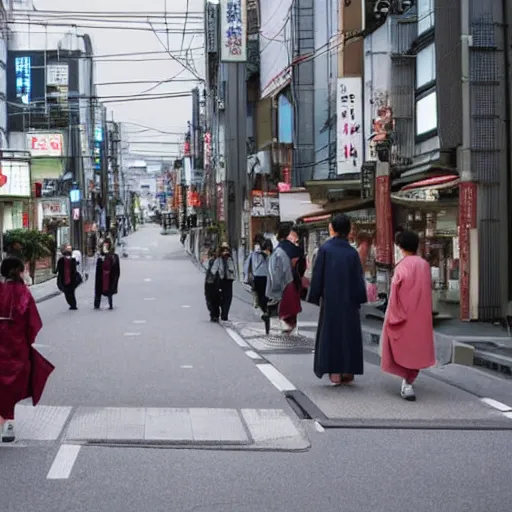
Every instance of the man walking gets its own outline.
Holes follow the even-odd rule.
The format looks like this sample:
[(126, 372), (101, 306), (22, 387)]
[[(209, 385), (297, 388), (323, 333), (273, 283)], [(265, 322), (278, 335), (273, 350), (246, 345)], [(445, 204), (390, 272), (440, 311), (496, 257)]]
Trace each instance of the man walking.
[(81, 281), (81, 277), (77, 270), (78, 263), (72, 256), (72, 247), (69, 244), (62, 249), (62, 258), (60, 258), (57, 264), (57, 286), (64, 294), (67, 302), (71, 310), (77, 310), (77, 302), (75, 293), (77, 288)]
[(322, 378), (324, 374), (329, 374), (332, 385), (352, 382), (355, 375), (363, 375), (363, 357), (362, 334), (360, 319), (360, 306), (367, 301), (366, 289), (361, 262), (358, 252), (349, 243), (348, 236), (351, 230), (350, 218), (340, 213), (333, 218), (329, 227), (331, 238), (319, 249), (312, 275), (308, 300), (312, 303), (320, 306), (320, 316), (317, 330), (314, 363), (314, 371), (318, 378)]

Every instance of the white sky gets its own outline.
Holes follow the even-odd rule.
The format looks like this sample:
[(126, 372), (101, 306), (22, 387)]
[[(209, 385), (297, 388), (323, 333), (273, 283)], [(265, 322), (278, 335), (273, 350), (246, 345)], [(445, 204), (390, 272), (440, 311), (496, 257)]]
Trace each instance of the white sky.
[[(111, 27), (121, 25), (123, 21), (110, 18), (109, 23), (97, 23), (107, 28), (80, 27), (94, 23), (82, 20), (68, 21), (79, 27), (79, 33), (88, 33), (92, 39), (95, 55), (102, 55), (135, 52), (163, 52), (155, 55), (145, 55), (113, 57), (110, 62), (98, 61), (96, 65), (96, 83), (144, 80), (167, 80), (182, 71), (177, 79), (194, 79), (194, 75), (172, 59), (153, 32), (147, 19), (139, 18), (129, 26), (148, 29), (144, 31), (131, 29), (116, 30)], [(113, 111), (116, 121), (136, 123), (167, 132), (180, 132), (175, 134), (162, 134), (155, 131), (140, 132), (143, 128), (126, 124), (131, 141), (176, 142), (181, 140), (191, 116), (191, 98), (186, 97), (107, 104), (108, 108)], [(185, 13), (188, 0), (89, 0), (85, 2), (77, 0), (33, 0), (37, 11), (49, 10), (91, 12), (99, 16), (114, 12), (137, 12), (145, 16), (150, 13), (164, 13), (167, 4), (169, 36), (164, 32), (158, 35), (163, 43), (173, 52), (179, 51), (182, 45), (184, 18), (172, 19), (173, 13)], [(186, 33), (184, 37), (184, 52), (178, 55), (184, 60), (187, 48), (191, 48), (188, 59), (193, 59), (199, 75), (204, 78), (204, 51), (203, 22), (196, 17), (203, 12), (204, 0), (189, 0), (189, 11), (195, 16), (187, 22), (187, 31), (195, 30), (196, 34)], [(123, 85), (105, 85), (97, 87), (99, 97), (140, 94), (157, 83), (130, 84)], [(165, 83), (147, 93), (160, 94), (190, 90), (197, 85), (197, 81), (177, 81), (172, 83)], [(131, 150), (153, 151), (157, 153), (175, 153), (178, 147), (175, 143), (163, 146), (153, 144), (131, 144)], [(160, 19), (152, 19), (153, 24), (157, 23), (159, 28), (165, 30), (163, 15)], [(129, 62), (113, 62), (117, 59), (140, 59)], [(156, 62), (148, 59), (161, 59)]]

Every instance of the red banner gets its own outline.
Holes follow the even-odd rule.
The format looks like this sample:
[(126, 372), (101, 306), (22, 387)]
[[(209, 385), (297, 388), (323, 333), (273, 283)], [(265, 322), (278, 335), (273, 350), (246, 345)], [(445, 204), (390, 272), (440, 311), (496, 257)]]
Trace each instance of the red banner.
[(375, 197), (376, 219), (376, 262), (385, 265), (393, 265), (393, 252), (394, 244), (392, 226), (392, 215), (390, 191), (390, 180), (389, 176), (379, 176), (376, 178)]
[(459, 246), (460, 254), (459, 258), (460, 278), (460, 316), (461, 320), (471, 320), (470, 309), (470, 230), (476, 228), (477, 222), (477, 184), (470, 182), (462, 182), (459, 186)]

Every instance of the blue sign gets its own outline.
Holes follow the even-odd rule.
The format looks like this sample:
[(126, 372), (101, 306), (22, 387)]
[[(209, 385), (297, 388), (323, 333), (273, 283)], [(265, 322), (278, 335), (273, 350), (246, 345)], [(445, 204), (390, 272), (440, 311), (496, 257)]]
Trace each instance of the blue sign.
[(30, 104), (31, 100), (31, 57), (17, 57), (15, 60), (16, 91), (16, 98), (26, 105)]
[(72, 189), (69, 194), (71, 203), (79, 203), (81, 199), (80, 189)]

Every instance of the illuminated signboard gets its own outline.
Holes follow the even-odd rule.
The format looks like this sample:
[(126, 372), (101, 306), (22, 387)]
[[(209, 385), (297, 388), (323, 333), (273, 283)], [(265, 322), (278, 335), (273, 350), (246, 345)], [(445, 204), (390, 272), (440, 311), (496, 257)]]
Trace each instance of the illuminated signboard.
[(15, 60), (16, 91), (16, 98), (24, 104), (28, 105), (31, 101), (31, 57), (17, 57)]
[(0, 197), (30, 197), (31, 195), (30, 168), (28, 162), (8, 161), (0, 161)]

